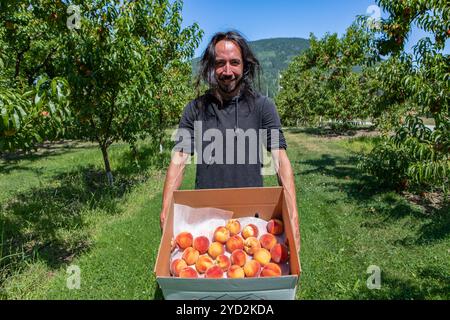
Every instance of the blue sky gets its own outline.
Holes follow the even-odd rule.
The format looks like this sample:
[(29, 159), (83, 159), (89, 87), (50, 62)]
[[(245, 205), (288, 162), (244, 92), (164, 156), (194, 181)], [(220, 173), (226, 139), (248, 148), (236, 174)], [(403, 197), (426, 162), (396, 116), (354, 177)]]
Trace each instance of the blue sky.
[[(308, 38), (312, 31), (316, 36), (321, 37), (328, 32), (342, 35), (355, 19), (357, 15), (373, 15), (377, 13), (367, 14), (368, 7), (376, 5), (375, 0), (312, 0), (308, 1), (302, 0), (227, 0), (184, 0), (183, 13), (183, 26), (190, 25), (196, 21), (205, 32), (202, 43), (197, 50), (195, 56), (200, 56), (212, 36), (216, 32), (231, 29), (238, 29), (249, 41), (278, 37), (295, 37)], [(410, 37), (410, 42), (414, 42), (425, 35), (421, 30), (415, 30)]]

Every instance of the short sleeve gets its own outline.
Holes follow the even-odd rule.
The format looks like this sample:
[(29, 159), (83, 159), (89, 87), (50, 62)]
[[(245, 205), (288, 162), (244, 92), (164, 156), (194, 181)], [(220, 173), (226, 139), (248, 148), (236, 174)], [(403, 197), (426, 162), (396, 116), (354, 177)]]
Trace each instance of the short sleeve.
[(281, 123), (276, 107), (273, 101), (266, 97), (262, 109), (262, 129), (268, 131), (264, 138), (264, 144), (268, 151), (282, 149), (287, 149), (287, 144), (282, 130)]

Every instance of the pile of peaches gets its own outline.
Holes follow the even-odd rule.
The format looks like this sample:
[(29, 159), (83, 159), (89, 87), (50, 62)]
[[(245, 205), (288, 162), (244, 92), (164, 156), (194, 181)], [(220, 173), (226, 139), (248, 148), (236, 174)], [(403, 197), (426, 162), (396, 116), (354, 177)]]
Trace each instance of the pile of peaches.
[(205, 235), (194, 238), (190, 232), (182, 232), (175, 236), (175, 244), (182, 253), (181, 258), (173, 259), (170, 264), (170, 272), (174, 277), (187, 278), (196, 278), (200, 277), (209, 278), (246, 278), (282, 276), (282, 270), (279, 265), (288, 261), (289, 251), (286, 243), (278, 243), (277, 235), (280, 240), (284, 232), (283, 221), (276, 219), (272, 219), (266, 224), (267, 232), (259, 236), (259, 229), (253, 224), (249, 224), (241, 228), (241, 223), (236, 219), (229, 219), (225, 226), (218, 226), (214, 232), (212, 242)]

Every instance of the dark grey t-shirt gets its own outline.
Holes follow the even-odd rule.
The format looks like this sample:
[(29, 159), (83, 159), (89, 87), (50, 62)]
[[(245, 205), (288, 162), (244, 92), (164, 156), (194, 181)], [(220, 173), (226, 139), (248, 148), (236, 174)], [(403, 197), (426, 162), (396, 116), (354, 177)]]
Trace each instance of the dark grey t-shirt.
[(174, 150), (192, 154), (197, 153), (196, 189), (259, 187), (263, 186), (263, 179), (261, 174), (263, 145), (269, 150), (276, 149), (286, 149), (287, 145), (282, 131), (279, 117), (274, 104), (269, 98), (259, 95), (255, 97), (246, 97), (240, 96), (225, 102), (220, 106), (212, 96), (207, 94), (192, 101), (185, 107), (179, 126), (177, 141)]

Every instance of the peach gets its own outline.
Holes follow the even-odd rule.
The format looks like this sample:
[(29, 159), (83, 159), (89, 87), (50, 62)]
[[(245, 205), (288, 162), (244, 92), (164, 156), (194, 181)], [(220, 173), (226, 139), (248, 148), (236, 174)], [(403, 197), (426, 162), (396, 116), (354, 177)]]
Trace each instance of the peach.
[(283, 244), (281, 244), (277, 243), (270, 251), (271, 256), (272, 260), (273, 261), (277, 263), (283, 263), (287, 261), (289, 257), (289, 253), (287, 247)]
[(257, 261), (263, 266), (267, 265), (270, 261), (271, 259), (271, 255), (269, 251), (263, 248), (256, 250), (256, 252), (254, 254), (253, 258)]
[(208, 250), (210, 243), (208, 238), (204, 236), (199, 236), (194, 239), (193, 244), (194, 249), (196, 249), (201, 254), (205, 254)]
[(222, 226), (221, 226), (217, 228), (216, 229), (214, 233), (214, 241), (219, 242), (223, 244), (225, 244), (227, 240), (228, 240), (230, 236), (230, 232), (226, 227)]
[(261, 248), (261, 245), (258, 239), (254, 237), (250, 237), (244, 240), (244, 249), (247, 254), (252, 255), (253, 255), (256, 250)]
[(218, 258), (217, 257), (225, 252), (223, 244), (219, 242), (213, 242), (210, 246), (208, 250), (208, 254), (214, 259)]
[(228, 270), (231, 264), (230, 258), (229, 258), (225, 255), (224, 254), (217, 256), (217, 257), (215, 261), (216, 265), (217, 265), (225, 272)]
[(253, 224), (249, 224), (243, 228), (242, 231), (242, 236), (245, 240), (246, 239), (250, 237), (258, 237), (259, 232), (257, 227)]
[(213, 265), (206, 270), (205, 274), (205, 278), (223, 278), (223, 274), (224, 274), (223, 270), (217, 265)]
[(170, 266), (170, 271), (173, 276), (178, 277), (181, 270), (187, 267), (187, 266), (186, 262), (182, 259), (176, 259), (174, 260), (173, 260)]
[(232, 265), (228, 271), (227, 274), (228, 278), (245, 278), (245, 273), (243, 268), (237, 265)]
[(244, 249), (244, 241), (240, 236), (236, 235), (234, 235), (229, 238), (226, 243), (226, 247), (227, 251), (231, 253), (236, 250), (239, 249)]
[(284, 229), (283, 223), (281, 220), (277, 219), (271, 219), (267, 224), (267, 231), (272, 234), (275, 235), (279, 235), (283, 233)]
[(269, 263), (265, 266), (264, 266), (261, 272), (260, 276), (263, 277), (272, 277), (281, 276), (282, 274), (281, 268), (276, 264), (274, 263)]
[(179, 277), (182, 278), (198, 278), (198, 274), (197, 271), (190, 267), (186, 267), (180, 271)]
[(226, 227), (229, 231), (231, 236), (239, 234), (241, 231), (241, 226), (240, 222), (236, 219), (231, 219), (227, 221)]
[(188, 265), (194, 265), (197, 261), (199, 257), (199, 251), (198, 251), (192, 247), (189, 247), (185, 249), (183, 253), (182, 258), (187, 264)]
[(277, 240), (276, 237), (272, 234), (268, 233), (263, 235), (262, 235), (259, 240), (261, 244), (262, 247), (268, 250), (270, 250), (277, 244)]
[(258, 261), (254, 260), (250, 260), (248, 261), (247, 261), (243, 268), (245, 273), (246, 277), (257, 277), (259, 274), (261, 267), (261, 265)]
[(232, 266), (233, 265), (237, 265), (241, 267), (245, 265), (247, 259), (247, 255), (246, 254), (243, 250), (239, 249), (238, 249), (232, 252), (234, 253), (231, 254), (231, 258), (230, 258)]
[(192, 234), (188, 232), (182, 232), (176, 236), (176, 242), (179, 248), (183, 250), (187, 248), (192, 246), (193, 238)]
[(207, 255), (203, 255), (199, 257), (195, 265), (197, 271), (202, 274), (206, 272), (206, 270), (214, 264), (212, 259)]

